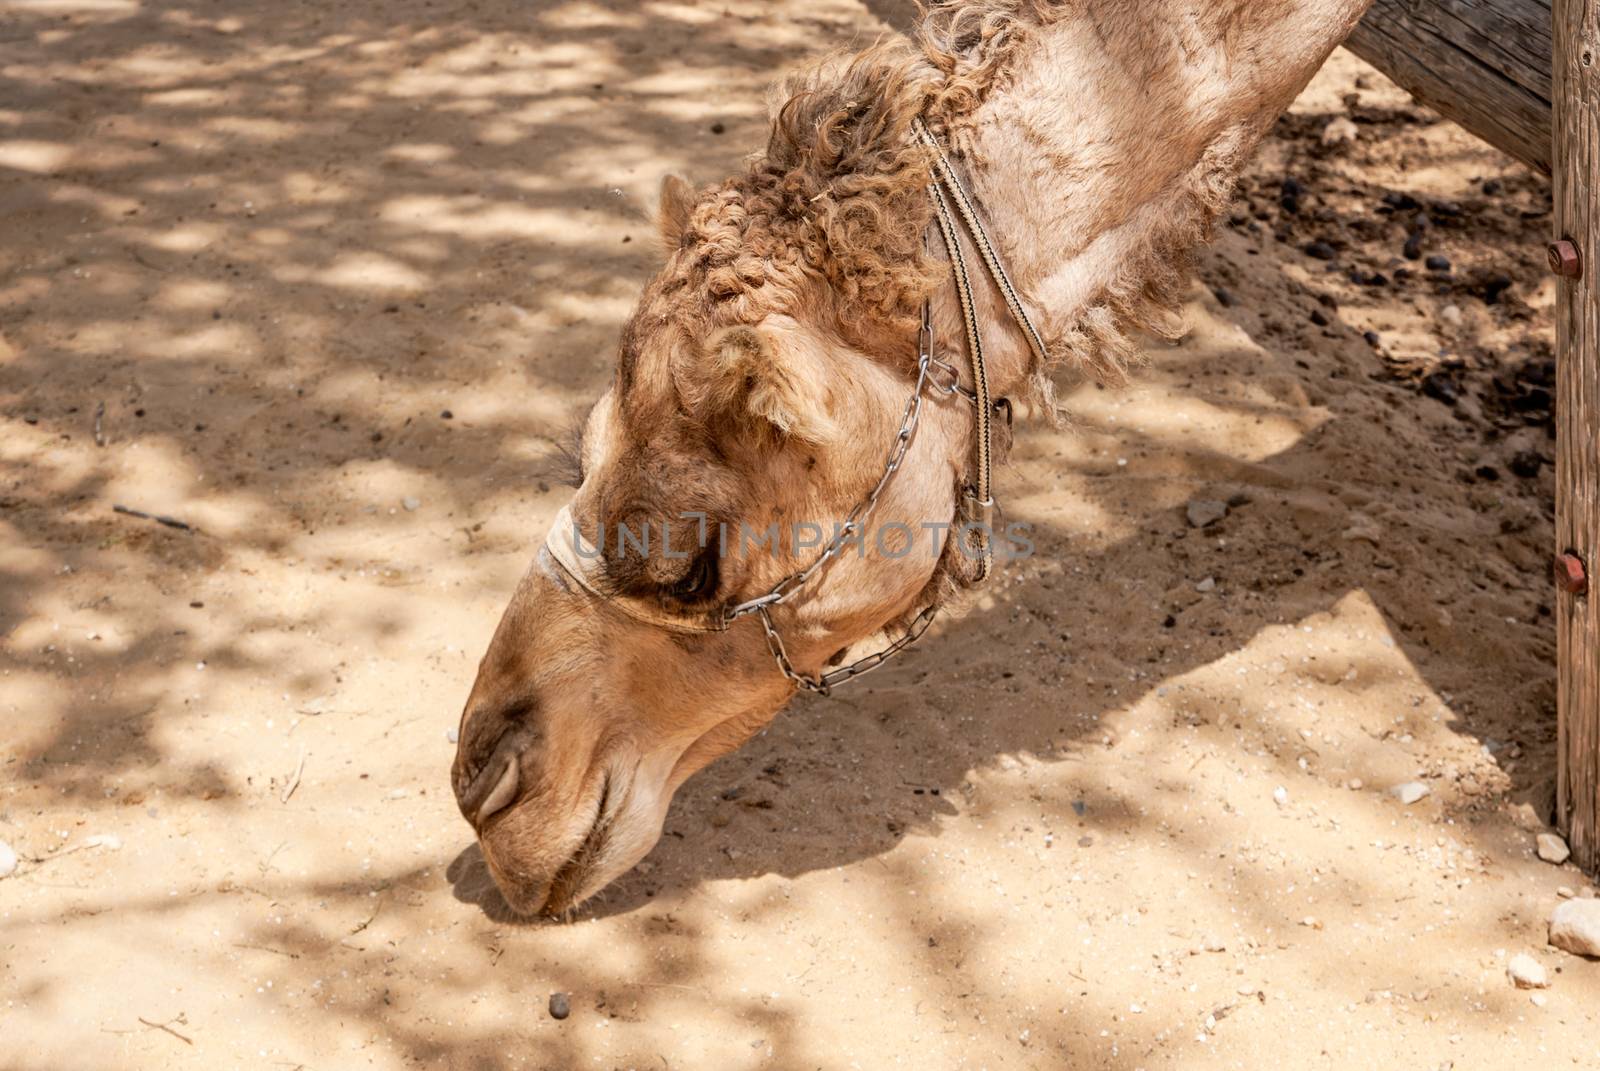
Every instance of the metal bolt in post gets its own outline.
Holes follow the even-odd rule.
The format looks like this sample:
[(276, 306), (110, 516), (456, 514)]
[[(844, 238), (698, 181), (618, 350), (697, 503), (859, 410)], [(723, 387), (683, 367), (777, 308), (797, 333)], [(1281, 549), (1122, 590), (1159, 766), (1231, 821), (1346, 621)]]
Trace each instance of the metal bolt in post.
[(1575, 243), (1569, 239), (1560, 239), (1550, 244), (1547, 249), (1548, 262), (1552, 272), (1564, 278), (1575, 279), (1581, 278), (1583, 270), (1581, 256)]

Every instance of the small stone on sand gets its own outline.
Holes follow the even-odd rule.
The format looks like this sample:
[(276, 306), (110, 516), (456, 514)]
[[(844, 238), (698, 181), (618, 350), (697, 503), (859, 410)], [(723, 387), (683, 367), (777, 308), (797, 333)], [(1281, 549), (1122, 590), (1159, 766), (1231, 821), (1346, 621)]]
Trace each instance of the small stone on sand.
[(415, 511), (420, 508), (422, 504), (420, 499), (413, 497), (407, 497), (402, 500), (402, 505), (405, 510), (409, 512)]
[(1600, 958), (1600, 899), (1573, 899), (1564, 901), (1556, 907), (1550, 919), (1548, 940), (1551, 945), (1576, 955)]
[(1215, 589), (1217, 583), (1214, 577), (1208, 577), (1203, 579), (1195, 584), (1195, 591), (1202, 593), (1209, 593)]
[(1190, 527), (1203, 528), (1215, 523), (1227, 515), (1228, 508), (1224, 501), (1197, 499), (1189, 502), (1186, 508), (1186, 516)]
[(451, 728), (446, 730), (445, 737), (448, 742), (453, 744), (458, 742), (458, 738), (459, 736), (457, 728)]
[(1286, 806), (1288, 802), (1288, 793), (1286, 788), (1282, 786), (1278, 786), (1273, 791), (1272, 796), (1275, 803), (1280, 807)]
[(1416, 781), (1411, 781), (1396, 785), (1390, 791), (1402, 804), (1409, 805), (1417, 802), (1430, 794), (1430, 789), (1426, 785)]
[(1547, 862), (1558, 865), (1564, 863), (1570, 856), (1570, 849), (1562, 837), (1555, 833), (1539, 833), (1536, 839), (1536, 847), (1539, 858)]
[(1359, 129), (1353, 121), (1346, 117), (1340, 116), (1329, 121), (1325, 126), (1321, 135), (1321, 144), (1329, 146), (1343, 144), (1357, 140), (1359, 136)]
[(1512, 957), (1507, 966), (1507, 975), (1511, 982), (1519, 989), (1540, 989), (1548, 987), (1550, 983), (1546, 969), (1541, 963), (1530, 955), (1523, 953)]
[(0, 879), (8, 877), (16, 871), (18, 864), (18, 857), (13, 848), (4, 842), (0, 842)]
[(570, 1004), (568, 994), (558, 992), (550, 995), (548, 1009), (551, 1017), (557, 1020), (565, 1020), (570, 1013)]

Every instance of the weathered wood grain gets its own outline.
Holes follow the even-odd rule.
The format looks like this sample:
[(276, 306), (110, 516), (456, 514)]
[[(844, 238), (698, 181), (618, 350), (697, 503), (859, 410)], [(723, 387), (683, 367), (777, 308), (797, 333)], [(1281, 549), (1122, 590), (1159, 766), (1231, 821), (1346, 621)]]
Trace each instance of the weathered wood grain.
[(1551, 169), (1551, 0), (1376, 0), (1345, 45), (1432, 108), (1512, 156), (1547, 174)]
[(1556, 551), (1577, 553), (1589, 571), (1589, 592), (1557, 595), (1559, 735), (1557, 821), (1568, 839), (1575, 862), (1591, 874), (1600, 868), (1600, 591), (1594, 575), (1600, 547), (1600, 4), (1592, 0), (1554, 0), (1554, 231), (1578, 245), (1583, 276), (1559, 281), (1556, 314), (1558, 358), (1557, 378)]

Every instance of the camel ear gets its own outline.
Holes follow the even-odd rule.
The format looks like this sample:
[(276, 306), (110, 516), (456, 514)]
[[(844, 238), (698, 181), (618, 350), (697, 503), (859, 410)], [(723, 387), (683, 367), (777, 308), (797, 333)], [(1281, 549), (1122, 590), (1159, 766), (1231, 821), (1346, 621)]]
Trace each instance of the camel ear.
[(693, 190), (686, 180), (675, 174), (668, 174), (663, 178), (659, 200), (659, 227), (664, 243), (669, 250), (677, 248), (687, 224), (693, 201)]
[(725, 412), (740, 410), (780, 433), (812, 443), (824, 443), (834, 437), (837, 429), (822, 402), (821, 391), (809, 382), (805, 365), (786, 352), (769, 333), (746, 326), (735, 326), (713, 339), (710, 348), (711, 401)]

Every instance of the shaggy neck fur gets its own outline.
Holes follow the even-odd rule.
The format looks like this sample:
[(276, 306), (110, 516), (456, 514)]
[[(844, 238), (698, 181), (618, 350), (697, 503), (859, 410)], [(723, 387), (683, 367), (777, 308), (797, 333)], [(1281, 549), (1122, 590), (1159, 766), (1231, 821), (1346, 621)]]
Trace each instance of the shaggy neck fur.
[[(694, 329), (799, 310), (874, 358), (912, 365), (920, 303), (932, 294), (939, 347), (946, 353), (965, 353), (955, 298), (938, 240), (929, 241), (928, 160), (911, 135), (912, 119), (924, 116), (963, 172), (1010, 272), (1057, 362), (1107, 383), (1121, 380), (1135, 353), (1134, 331), (1171, 335), (1189, 249), (1204, 238), (1259, 138), (1357, 21), (1370, 0), (1068, 0), (983, 0), (934, 6), (912, 40), (890, 39), (851, 58), (827, 60), (784, 84), (765, 156), (700, 199), (680, 237), (676, 260), (682, 282), (707, 294)], [(1049, 384), (987, 285), (981, 295), (986, 337), (993, 337), (997, 393)]]

